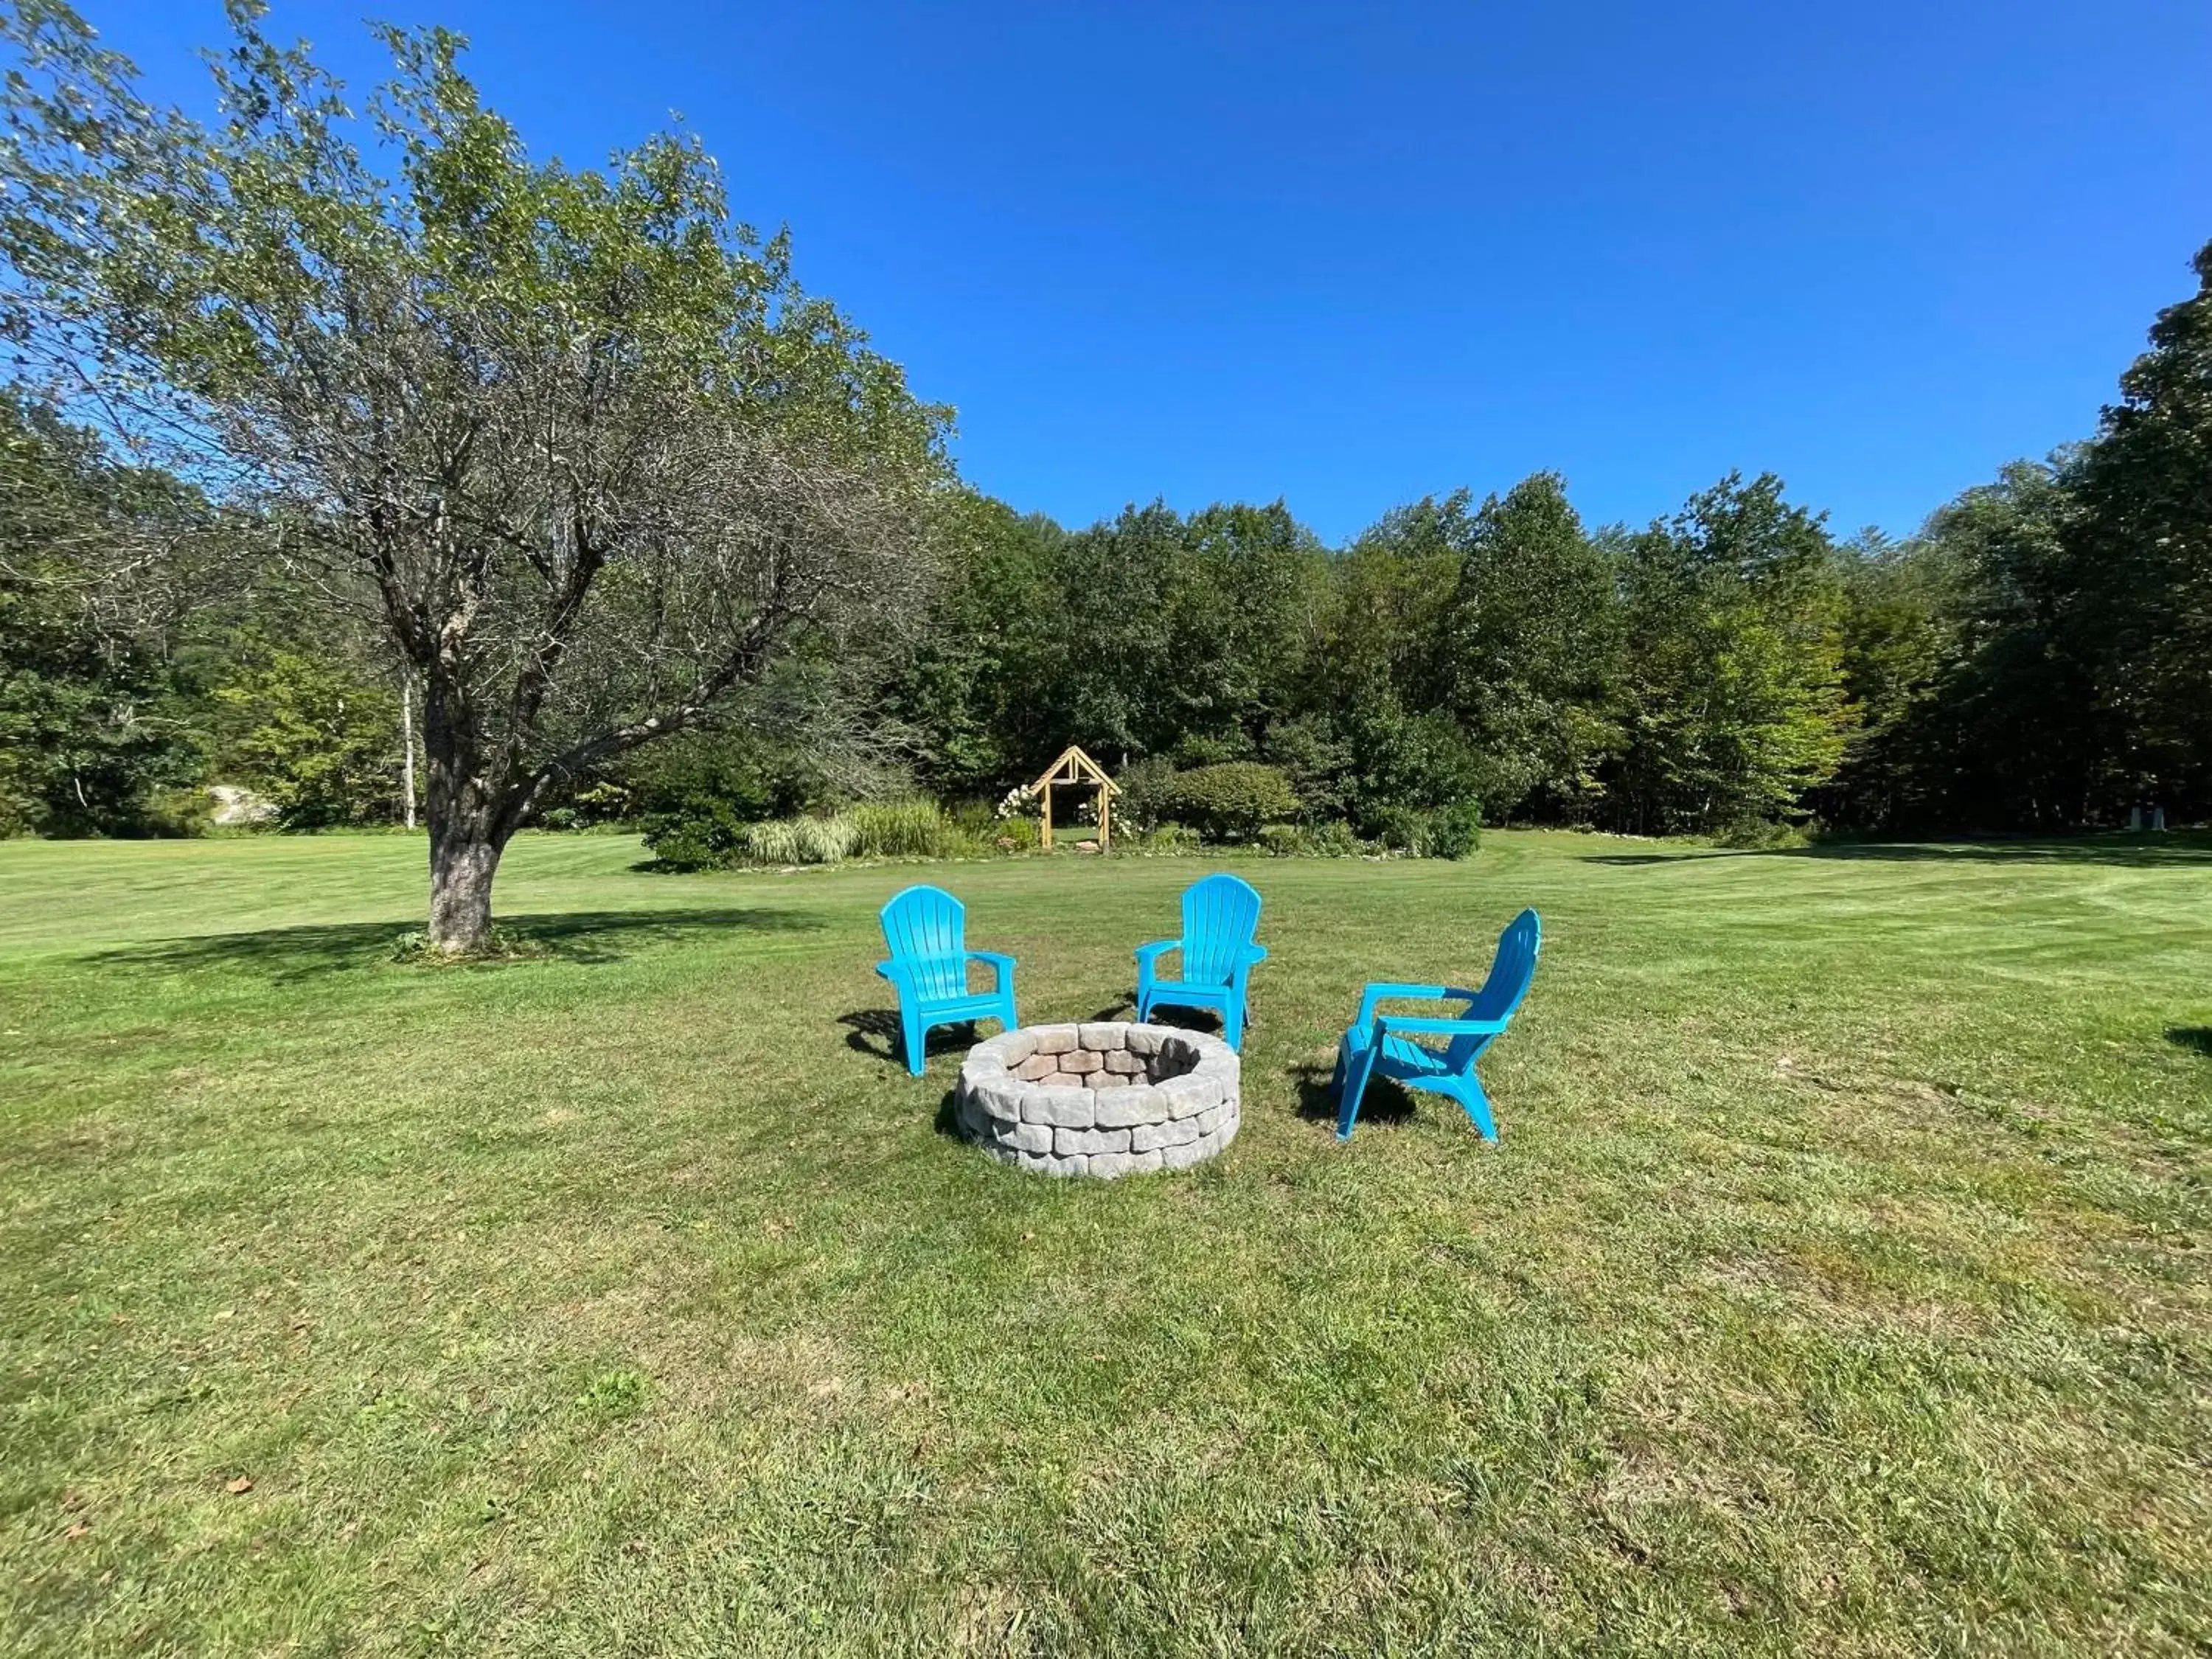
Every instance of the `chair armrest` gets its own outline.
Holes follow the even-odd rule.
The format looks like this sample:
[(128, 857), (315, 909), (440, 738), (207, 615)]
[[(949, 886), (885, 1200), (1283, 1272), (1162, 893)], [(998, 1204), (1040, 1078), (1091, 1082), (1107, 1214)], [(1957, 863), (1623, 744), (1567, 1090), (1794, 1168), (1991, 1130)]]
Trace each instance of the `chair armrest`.
[(890, 981), (902, 992), (913, 984), (912, 969), (908, 963), (897, 957), (875, 963), (875, 971), (881, 976)]
[(1456, 987), (1393, 982), (1370, 982), (1364, 988), (1355, 1025), (1365, 1026), (1375, 1019), (1378, 1004), (1386, 1000), (1401, 1000), (1436, 1001), (1459, 1000), (1471, 1005), (1476, 1000), (1476, 994)]
[(998, 988), (1002, 990), (1011, 987), (1017, 960), (1011, 955), (997, 952), (969, 950), (966, 954), (968, 960), (985, 962), (992, 965), (996, 977)]
[(1411, 1035), (1495, 1035), (1506, 1030), (1507, 1021), (1504, 1019), (1461, 1019), (1382, 1016), (1376, 1022), (1385, 1033)]
[(1242, 994), (1247, 983), (1250, 969), (1267, 957), (1266, 947), (1255, 944), (1239, 946), (1230, 972), (1231, 984)]
[(1167, 953), (1182, 951), (1182, 942), (1179, 938), (1152, 941), (1136, 947), (1134, 953), (1138, 993), (1140, 1001), (1151, 987), (1160, 981), (1159, 959)]

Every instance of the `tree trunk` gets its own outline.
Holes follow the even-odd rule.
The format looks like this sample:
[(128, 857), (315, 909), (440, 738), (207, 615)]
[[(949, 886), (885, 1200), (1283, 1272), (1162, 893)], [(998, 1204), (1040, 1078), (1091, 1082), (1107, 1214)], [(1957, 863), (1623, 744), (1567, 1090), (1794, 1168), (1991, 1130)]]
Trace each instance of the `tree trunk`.
[(504, 799), (501, 778), (487, 775), (465, 691), (434, 671), (425, 677), (421, 735), (426, 764), (425, 808), (429, 842), (430, 883), (429, 941), (434, 949), (448, 956), (481, 951), (489, 940), (493, 884), (499, 864), (519, 816)]
[(431, 894), (429, 937), (434, 948), (450, 956), (481, 950), (488, 940), (491, 922), (491, 900), (494, 880), (504, 847), (504, 842), (436, 823), (434, 817), (431, 855)]

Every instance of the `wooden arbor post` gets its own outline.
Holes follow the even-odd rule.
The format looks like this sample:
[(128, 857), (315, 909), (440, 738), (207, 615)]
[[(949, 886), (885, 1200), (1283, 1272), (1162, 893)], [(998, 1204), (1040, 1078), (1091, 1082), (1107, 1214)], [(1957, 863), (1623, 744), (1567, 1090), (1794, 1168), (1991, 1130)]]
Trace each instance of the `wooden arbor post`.
[(1054, 784), (1092, 787), (1097, 791), (1099, 847), (1102, 852), (1110, 849), (1111, 801), (1120, 790), (1107, 774), (1079, 746), (1070, 744), (1032, 786), (1041, 793), (1041, 848), (1049, 850), (1053, 844), (1052, 814), (1052, 793)]

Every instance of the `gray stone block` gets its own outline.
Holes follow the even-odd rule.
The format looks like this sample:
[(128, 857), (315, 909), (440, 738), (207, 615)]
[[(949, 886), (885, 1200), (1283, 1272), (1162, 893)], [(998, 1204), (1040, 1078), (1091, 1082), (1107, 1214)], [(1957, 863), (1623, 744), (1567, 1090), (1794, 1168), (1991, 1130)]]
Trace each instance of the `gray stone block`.
[(1127, 1044), (1127, 1025), (1121, 1023), (1092, 1022), (1081, 1024), (1079, 1028), (1080, 1046), (1085, 1050), (1102, 1054), (1124, 1049)]
[(1086, 1076), (1103, 1070), (1103, 1056), (1085, 1048), (1070, 1052), (1061, 1059), (1063, 1068), (1070, 1073), (1079, 1076)]
[(990, 1047), (996, 1051), (1002, 1061), (1011, 1068), (1036, 1054), (1037, 1047), (1035, 1033), (1026, 1030), (1018, 1030), (1004, 1034), (991, 1041)]
[(1022, 1102), (1025, 1091), (1018, 1081), (1009, 1079), (984, 1085), (972, 1091), (974, 1098), (983, 1113), (990, 1118), (1006, 1122), (1020, 1121)]
[(1059, 1127), (1054, 1131), (1054, 1152), (1060, 1157), (1126, 1152), (1129, 1148), (1131, 1131), (1125, 1128), (1106, 1129)]
[(1056, 1176), (1079, 1176), (1087, 1173), (1087, 1158), (1084, 1156), (1063, 1158), (1050, 1155), (1035, 1156), (1023, 1154), (1018, 1157), (1018, 1166), (1024, 1170)]
[(1193, 1069), (1190, 1075), (1206, 1079), (1216, 1084), (1225, 1094), (1235, 1090), (1240, 1083), (1240, 1066), (1236, 1054), (1224, 1049), (1205, 1055)]
[(1139, 1125), (1132, 1128), (1130, 1145), (1133, 1152), (1140, 1153), (1185, 1144), (1198, 1139), (1200, 1133), (1194, 1117), (1160, 1123)]
[(1145, 1061), (1141, 1057), (1125, 1049), (1118, 1049), (1103, 1054), (1104, 1067), (1107, 1072), (1120, 1076), (1131, 1077), (1141, 1075), (1145, 1070)]
[(1124, 1028), (1124, 1043), (1128, 1051), (1141, 1056), (1153, 1055), (1158, 1053), (1165, 1034), (1160, 1028), (1146, 1024), (1133, 1024)]
[(1096, 1091), (1095, 1121), (1100, 1127), (1122, 1127), (1157, 1121), (1166, 1113), (1166, 1106), (1148, 1086), (1102, 1086)]
[(1033, 1054), (1019, 1064), (1015, 1075), (1026, 1081), (1039, 1080), (1054, 1073), (1058, 1069), (1057, 1056)]
[(1160, 1149), (1164, 1167), (1171, 1170), (1189, 1168), (1215, 1155), (1220, 1149), (1221, 1143), (1213, 1137), (1201, 1137), (1188, 1143)]
[(1078, 1028), (1072, 1024), (1032, 1027), (1032, 1031), (1036, 1042), (1036, 1054), (1042, 1055), (1057, 1055), (1068, 1053), (1079, 1046)]
[(1054, 1130), (1051, 1126), (1041, 1123), (1013, 1123), (1000, 1127), (994, 1138), (1008, 1150), (1037, 1155), (1049, 1154), (1054, 1149)]
[(1236, 1113), (1236, 1107), (1225, 1102), (1199, 1114), (1192, 1120), (1200, 1135), (1212, 1135), (1217, 1133), (1224, 1122), (1232, 1120)]
[(1190, 1117), (1222, 1103), (1223, 1096), (1218, 1081), (1190, 1074), (1168, 1079), (1158, 1085), (1158, 1091), (1170, 1102), (1170, 1115), (1177, 1118)]
[(1162, 1168), (1160, 1154), (1156, 1152), (1145, 1153), (1101, 1153), (1090, 1155), (1086, 1173), (1093, 1177), (1113, 1178), (1122, 1176), (1157, 1171)]
[(1022, 1117), (1024, 1121), (1061, 1127), (1089, 1128), (1095, 1121), (1095, 1093), (1087, 1088), (1042, 1087), (1031, 1089), (1023, 1099)]

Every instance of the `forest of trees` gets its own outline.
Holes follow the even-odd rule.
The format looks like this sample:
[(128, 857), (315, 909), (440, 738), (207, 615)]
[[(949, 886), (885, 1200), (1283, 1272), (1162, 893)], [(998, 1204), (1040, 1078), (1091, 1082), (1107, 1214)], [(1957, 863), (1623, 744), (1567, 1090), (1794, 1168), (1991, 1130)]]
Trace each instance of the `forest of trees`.
[[(248, 37), (228, 94), (243, 115), (216, 134), (163, 125), (128, 98), (88, 43), (53, 22), (24, 50), (82, 81), (41, 105), (19, 90), (10, 166), (40, 187), (18, 192), (5, 230), (18, 345), (52, 331), (82, 364), (92, 326), (135, 380), (185, 406), (210, 453), (259, 487), (219, 488), (221, 468), (155, 464), (42, 381), (0, 397), (0, 835), (191, 834), (219, 782), (254, 791), (284, 829), (392, 823), (403, 817), (403, 708), (440, 744), (424, 785), (491, 850), (519, 823), (768, 819), (916, 794), (989, 803), (1079, 742), (1122, 780), (1133, 828), (1202, 811), (1405, 846), (1454, 820), (1759, 839), (1814, 830), (1882, 836), (2111, 827), (2153, 805), (2179, 823), (2212, 813), (2212, 247), (2082, 442), (1966, 489), (1905, 541), (1837, 532), (1772, 474), (1731, 474), (1644, 527), (1583, 523), (1562, 477), (1543, 472), (1483, 497), (1461, 488), (1392, 508), (1344, 547), (1325, 546), (1281, 501), (1178, 512), (1158, 501), (1077, 530), (975, 492), (943, 456), (940, 421), (833, 311), (789, 287), (784, 247), (732, 225), (696, 148), (653, 140), (611, 181), (532, 165), (457, 72), (449, 36), (392, 37), (415, 220), (391, 228), (317, 109), (313, 66)], [(160, 220), (148, 156), (207, 204), (170, 244), (149, 233), (131, 270), (70, 225)], [(428, 372), (471, 406), (458, 450), (429, 419), (385, 457), (384, 386)], [(423, 523), (490, 522), (489, 551), (393, 524), (383, 481), (410, 467), (435, 495)], [(554, 315), (616, 343), (669, 337), (675, 346), (597, 360), (538, 330)], [(380, 337), (362, 296), (425, 295)], [(89, 162), (73, 110), (109, 98)], [(186, 296), (159, 329), (134, 311), (150, 293)], [(271, 286), (268, 258), (327, 234)], [(228, 306), (252, 322), (234, 338), (202, 325)], [(506, 631), (450, 644), (503, 605)], [(237, 247), (281, 221), (283, 236), (245, 262)], [(355, 477), (301, 455), (368, 455)]]
[[(2212, 813), (2212, 248), (2199, 294), (2166, 312), (2094, 439), (2040, 462), (2017, 462), (1944, 507), (1909, 541), (1838, 538), (1772, 476), (1727, 477), (1645, 528), (1585, 526), (1559, 476), (1540, 473), (1479, 501), (1464, 489), (1393, 509), (1345, 548), (1325, 547), (1280, 502), (1178, 514), (1158, 502), (1076, 532), (951, 483), (939, 491), (922, 530), (937, 576), (915, 614), (848, 662), (802, 651), (727, 720), (576, 780), (545, 810), (556, 823), (670, 811), (705, 797), (763, 818), (921, 789), (948, 800), (993, 799), (1075, 741), (1121, 775), (1140, 814), (1168, 797), (1172, 770), (1250, 760), (1281, 771), (1299, 817), (1382, 838), (1404, 817), (1476, 804), (1486, 820), (1753, 837), (1792, 823), (1876, 834), (2063, 830), (2110, 826), (2155, 805), (2178, 823)], [(323, 614), (281, 582), (116, 627), (93, 581), (70, 580), (73, 551), (89, 540), (166, 546), (244, 533), (174, 478), (116, 465), (93, 439), (23, 397), (7, 400), (0, 507), (0, 826), (53, 835), (175, 832), (204, 816), (208, 781), (252, 787), (293, 828), (393, 822), (401, 816), (400, 685), (368, 641), (334, 641)]]
[[(1840, 538), (1772, 476), (1729, 476), (1646, 527), (1585, 526), (1559, 476), (1539, 473), (1480, 501), (1464, 489), (1394, 508), (1345, 548), (1323, 547), (1279, 502), (1176, 514), (1158, 502), (1079, 532), (966, 495), (946, 516), (945, 573), (913, 643), (885, 665), (872, 707), (903, 732), (913, 774), (944, 797), (986, 795), (1033, 772), (1071, 739), (1158, 793), (1160, 769), (1257, 760), (1286, 774), (1304, 817), (1382, 836), (1396, 817), (1476, 802), (1486, 820), (1757, 838), (1793, 824), (1868, 834), (2051, 831), (2117, 826), (2140, 805), (2185, 822), (2212, 814), (2212, 246), (2197, 258), (2198, 292), (2164, 312), (2093, 436), (2042, 461), (2017, 461), (1941, 507), (1912, 538)], [(813, 786), (795, 776), (765, 809), (798, 804)]]

